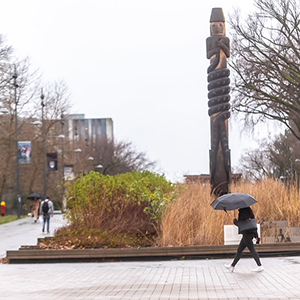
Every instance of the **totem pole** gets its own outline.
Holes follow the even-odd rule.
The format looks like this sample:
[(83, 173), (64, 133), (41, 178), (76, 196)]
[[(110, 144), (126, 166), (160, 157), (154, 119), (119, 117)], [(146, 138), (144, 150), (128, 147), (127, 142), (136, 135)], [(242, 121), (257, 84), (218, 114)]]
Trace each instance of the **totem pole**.
[(207, 50), (207, 58), (210, 59), (210, 65), (207, 70), (208, 76), (208, 104), (209, 108), (208, 112), (211, 122), (211, 139), (210, 162), (210, 172), (211, 192), (218, 196), (229, 193), (231, 173), (230, 158), (230, 151), (228, 145), (228, 119), (230, 116), (230, 106), (229, 102), (230, 98), (229, 76), (230, 72), (227, 68), (227, 59), (230, 54), (229, 38), (225, 37), (225, 19), (223, 13), (222, 8), (213, 8), (210, 20), (210, 28), (211, 36), (207, 38), (206, 42)]

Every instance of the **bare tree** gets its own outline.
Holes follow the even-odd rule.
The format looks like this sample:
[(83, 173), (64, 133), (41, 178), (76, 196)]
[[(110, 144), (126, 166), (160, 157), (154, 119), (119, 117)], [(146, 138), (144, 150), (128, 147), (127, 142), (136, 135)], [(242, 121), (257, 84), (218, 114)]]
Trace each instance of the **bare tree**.
[(104, 174), (116, 175), (116, 174), (129, 172), (134, 170), (137, 171), (147, 170), (151, 170), (155, 167), (155, 163), (149, 160), (144, 152), (140, 152), (135, 148), (131, 142), (123, 142), (125, 141), (115, 142), (112, 141), (107, 144), (107, 152), (112, 154), (108, 160), (104, 161), (103, 170)]
[[(5, 199), (12, 203), (15, 197), (16, 183), (16, 151), (16, 143), (15, 110), (17, 107), (18, 135), (18, 141), (31, 141), (33, 148), (32, 165), (19, 165), (20, 193), (24, 197), (33, 190), (41, 190), (42, 182), (42, 167), (43, 163), (42, 146), (42, 139), (44, 138), (46, 142), (46, 146), (53, 143), (48, 137), (53, 135), (53, 125), (60, 121), (61, 114), (69, 114), (70, 106), (68, 99), (69, 94), (66, 85), (62, 82), (51, 84), (43, 84), (38, 70), (32, 70), (31, 64), (29, 59), (19, 60), (14, 56), (14, 52), (12, 47), (6, 45), (4, 40), (0, 34), (0, 108), (6, 108), (8, 113), (0, 116), (0, 124), (1, 128), (0, 133), (1, 142), (0, 149), (2, 154), (2, 158), (0, 162), (0, 199)], [(44, 86), (44, 92), (46, 104), (44, 111), (45, 127), (43, 132), (41, 126), (37, 127), (31, 125), (32, 121), (37, 120), (41, 121), (41, 87)]]
[[(43, 173), (42, 175), (45, 156), (47, 152), (58, 152), (61, 145), (61, 142), (58, 136), (62, 134), (61, 123), (62, 116), (66, 116), (70, 113), (71, 105), (69, 101), (69, 92), (67, 87), (64, 82), (60, 81), (52, 84), (45, 84), (42, 91), (41, 90), (38, 98), (35, 102), (34, 112), (36, 112), (35, 119), (42, 121), (42, 110), (44, 110), (44, 128), (41, 124), (34, 140), (35, 142), (35, 152), (33, 158), (31, 172), (27, 175), (30, 179), (26, 188), (27, 193), (28, 193), (37, 188), (41, 190)], [(62, 172), (53, 183), (47, 184), (52, 192), (57, 190), (57, 186), (62, 176)], [(54, 175), (46, 171), (46, 184), (50, 180), (47, 178)], [(32, 134), (30, 138), (33, 138)]]
[(250, 14), (245, 21), (240, 21), (240, 14), (237, 10), (230, 18), (230, 23), (233, 29), (230, 66), (235, 71), (233, 75), (233, 111), (242, 112), (246, 114), (245, 122), (252, 125), (261, 120), (269, 119), (281, 122), (300, 140), (300, 103), (299, 99), (300, 89), (300, 48), (299, 44), (300, 34), (300, 9), (299, 2), (295, 0), (255, 0), (256, 12)]
[[(102, 169), (98, 169), (102, 174), (107, 175), (114, 175), (133, 171), (150, 170), (154, 170), (156, 163), (148, 159), (146, 153), (138, 151), (133, 145), (132, 142), (116, 141), (103, 138), (99, 144), (99, 148), (83, 152), (84, 157), (86, 162), (89, 156), (95, 158), (93, 162), (94, 166), (100, 165)], [(86, 166), (86, 170), (92, 169), (90, 167)], [(84, 145), (81, 145), (83, 149), (89, 147), (84, 147)]]
[(271, 176), (270, 163), (266, 149), (263, 149), (259, 148), (261, 149), (256, 149), (248, 151), (246, 151), (243, 155), (240, 160), (239, 166), (239, 170), (238, 171), (242, 173), (245, 180), (260, 180), (266, 176), (269, 177)]
[(265, 177), (282, 178), (293, 181), (299, 174), (300, 170), (300, 141), (287, 129), (285, 133), (277, 136), (271, 141), (263, 140), (259, 143), (259, 147), (257, 149), (246, 151), (240, 161), (240, 170), (246, 179), (260, 180)]
[[(39, 79), (37, 72), (30, 72), (30, 63), (28, 59), (17, 61), (13, 56), (13, 49), (5, 44), (4, 39), (0, 35), (0, 94), (1, 108), (6, 108), (9, 114), (1, 116), (1, 148), (2, 154), (0, 178), (1, 178), (0, 191), (0, 199), (2, 198), (5, 190), (6, 190), (6, 197), (11, 197), (11, 193), (14, 189), (16, 177), (16, 144), (15, 135), (16, 131), (15, 124), (15, 112), (16, 106), (18, 113), (18, 130), (21, 134), (26, 123), (26, 119), (30, 119), (34, 112), (32, 108), (32, 102)], [(16, 93), (15, 92), (15, 80), (14, 76), (18, 78)]]

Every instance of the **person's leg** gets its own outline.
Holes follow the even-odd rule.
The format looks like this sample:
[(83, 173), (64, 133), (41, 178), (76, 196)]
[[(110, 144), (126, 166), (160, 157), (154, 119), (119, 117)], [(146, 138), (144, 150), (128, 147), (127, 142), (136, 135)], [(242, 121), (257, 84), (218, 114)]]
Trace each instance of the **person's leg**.
[(36, 222), (38, 218), (38, 211), (37, 207), (34, 211), (34, 222)]
[(48, 216), (47, 219), (47, 231), (49, 234), (50, 223), (49, 225), (50, 221), (50, 216)]
[(249, 233), (248, 233), (244, 235), (244, 241), (247, 247), (251, 253), (251, 254), (256, 262), (258, 266), (261, 266), (261, 262), (257, 252), (256, 251), (254, 246), (253, 243), (252, 238), (253, 240), (253, 234)]
[(46, 219), (47, 218), (43, 217), (43, 226), (42, 231), (44, 232), (45, 227)]
[(231, 265), (232, 265), (234, 268), (236, 264), (237, 264), (241, 257), (243, 249), (244, 250), (246, 246), (244, 239), (244, 234), (243, 236), (238, 247), (237, 252), (233, 261)]

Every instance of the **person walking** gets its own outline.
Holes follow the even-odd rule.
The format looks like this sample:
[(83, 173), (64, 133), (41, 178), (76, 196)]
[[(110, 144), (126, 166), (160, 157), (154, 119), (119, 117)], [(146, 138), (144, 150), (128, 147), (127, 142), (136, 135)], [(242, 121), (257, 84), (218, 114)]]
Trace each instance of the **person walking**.
[(51, 232), (50, 231), (50, 216), (52, 215), (53, 218), (53, 213), (54, 209), (53, 204), (49, 197), (46, 197), (44, 201), (42, 201), (40, 208), (40, 213), (43, 217), (43, 225), (42, 232), (46, 231), (45, 230), (45, 226), (47, 222), (47, 233)]
[(34, 200), (32, 206), (32, 215), (34, 218), (34, 223), (36, 223), (38, 219), (38, 214), (39, 212), (41, 199), (34, 198)]
[[(240, 259), (242, 254), (242, 251), (247, 247), (249, 250), (257, 265), (257, 267), (251, 271), (256, 272), (260, 272), (264, 270), (264, 268), (261, 263), (259, 256), (254, 247), (253, 242), (253, 238), (255, 238), (257, 243), (257, 245), (260, 241), (259, 236), (258, 238), (257, 228), (254, 229), (250, 229), (242, 232), (243, 237), (242, 238), (238, 247), (237, 252), (233, 261), (231, 264), (224, 266), (231, 272), (235, 271), (234, 270), (236, 265)], [(238, 225), (238, 221), (244, 221), (248, 219), (255, 219), (254, 214), (251, 208), (249, 207), (245, 207), (247, 208), (243, 208), (239, 209), (239, 211), (238, 220), (234, 218), (234, 223), (237, 227)]]

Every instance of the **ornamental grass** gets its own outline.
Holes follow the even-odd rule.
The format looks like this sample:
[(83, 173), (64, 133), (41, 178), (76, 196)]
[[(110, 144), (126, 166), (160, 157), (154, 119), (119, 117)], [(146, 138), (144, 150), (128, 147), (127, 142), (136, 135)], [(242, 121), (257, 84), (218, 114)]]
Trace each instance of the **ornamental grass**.
[[(224, 236), (223, 225), (233, 225), (233, 219), (238, 216), (238, 211), (229, 211), (226, 213), (223, 211), (213, 210), (210, 204), (214, 199), (210, 194), (210, 188), (209, 184), (186, 184), (184, 188), (175, 201), (170, 202), (162, 218), (159, 242), (159, 246), (181, 246), (204, 245), (220, 245), (224, 244)], [(258, 223), (262, 224), (267, 221), (272, 221), (287, 220), (289, 227), (300, 227), (300, 196), (299, 189), (297, 184), (287, 186), (279, 180), (267, 179), (253, 183), (247, 182), (241, 182), (231, 185), (231, 192), (238, 192), (247, 193), (253, 196), (259, 202), (252, 206), (256, 218)]]

